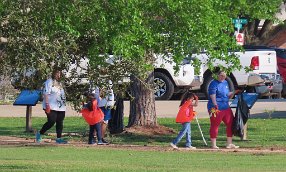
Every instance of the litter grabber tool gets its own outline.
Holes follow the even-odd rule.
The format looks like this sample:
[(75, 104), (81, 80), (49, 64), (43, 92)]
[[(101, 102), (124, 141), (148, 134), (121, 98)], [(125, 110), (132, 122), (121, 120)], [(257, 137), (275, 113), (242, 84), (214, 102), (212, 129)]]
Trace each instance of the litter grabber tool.
[(198, 120), (197, 115), (195, 115), (196, 121), (198, 125), (198, 127), (200, 131), (202, 138), (206, 146), (207, 146), (207, 143), (205, 139), (200, 126)]

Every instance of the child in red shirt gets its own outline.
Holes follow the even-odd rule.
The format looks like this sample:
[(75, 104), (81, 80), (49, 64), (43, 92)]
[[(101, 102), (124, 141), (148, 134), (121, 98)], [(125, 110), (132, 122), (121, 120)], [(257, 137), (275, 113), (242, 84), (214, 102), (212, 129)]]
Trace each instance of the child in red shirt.
[(84, 106), (82, 110), (81, 111), (82, 115), (87, 123), (89, 124), (90, 128), (89, 135), (89, 139), (88, 144), (95, 144), (94, 137), (94, 130), (96, 130), (98, 142), (97, 144), (100, 145), (106, 144), (102, 142), (101, 127), (101, 123), (103, 120), (104, 115), (100, 108), (98, 107), (98, 103), (95, 95), (93, 94), (88, 94), (88, 98), (89, 100), (87, 104), (84, 104)]
[[(195, 114), (195, 113), (193, 110), (193, 106), (197, 106), (198, 104), (198, 97), (194, 94), (192, 92), (188, 91), (189, 92), (186, 92), (182, 98), (179, 111), (176, 118), (176, 122), (182, 124), (182, 128), (175, 140), (173, 140), (170, 144), (174, 149), (178, 149), (177, 145), (183, 137), (185, 134), (186, 136), (186, 148), (192, 149), (196, 149), (196, 147), (193, 147), (191, 144), (191, 126), (190, 122), (192, 121)], [(194, 104), (193, 101), (193, 100), (195, 100)]]

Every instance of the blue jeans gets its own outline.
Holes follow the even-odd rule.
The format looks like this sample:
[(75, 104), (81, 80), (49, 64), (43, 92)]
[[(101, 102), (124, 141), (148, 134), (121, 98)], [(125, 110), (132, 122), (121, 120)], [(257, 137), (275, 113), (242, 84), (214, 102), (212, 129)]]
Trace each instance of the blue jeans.
[(96, 130), (98, 142), (102, 142), (102, 138), (101, 127), (101, 123), (99, 122), (93, 125), (90, 125), (89, 138), (89, 142), (95, 141), (94, 140), (94, 130)]
[(178, 144), (185, 134), (186, 134), (186, 145), (184, 146), (189, 147), (191, 146), (191, 126), (190, 122), (187, 122), (182, 124), (182, 128), (175, 140), (174, 139), (172, 143), (176, 145)]

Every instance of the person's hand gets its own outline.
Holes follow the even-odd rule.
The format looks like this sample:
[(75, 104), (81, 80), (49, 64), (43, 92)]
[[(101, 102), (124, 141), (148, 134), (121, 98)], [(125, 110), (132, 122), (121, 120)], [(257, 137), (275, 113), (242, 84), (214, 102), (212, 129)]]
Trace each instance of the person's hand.
[(218, 109), (218, 105), (214, 105), (214, 107), (217, 111)]
[(194, 99), (197, 100), (198, 100), (198, 96), (194, 95)]
[(50, 110), (50, 105), (48, 104), (46, 104), (46, 108), (45, 111), (48, 115), (50, 113), (51, 109)]
[(238, 94), (242, 92), (242, 90), (236, 89), (234, 92), (234, 94)]

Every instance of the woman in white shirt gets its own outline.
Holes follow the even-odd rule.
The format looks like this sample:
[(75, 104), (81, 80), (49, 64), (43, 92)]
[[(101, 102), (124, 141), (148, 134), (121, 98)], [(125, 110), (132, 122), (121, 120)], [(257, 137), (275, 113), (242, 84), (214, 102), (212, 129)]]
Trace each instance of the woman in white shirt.
[(56, 124), (56, 130), (57, 136), (56, 143), (63, 144), (67, 143), (67, 141), (66, 141), (61, 138), (62, 134), (63, 126), (63, 121), (65, 117), (66, 105), (66, 101), (65, 92), (62, 84), (60, 80), (62, 73), (58, 70), (54, 70), (52, 74), (52, 78), (48, 79), (44, 84), (43, 95), (43, 109), (44, 109), (47, 116), (47, 122), (43, 125), (41, 131), (36, 133), (36, 140), (37, 142), (41, 142), (41, 135), (43, 134), (52, 127)]

